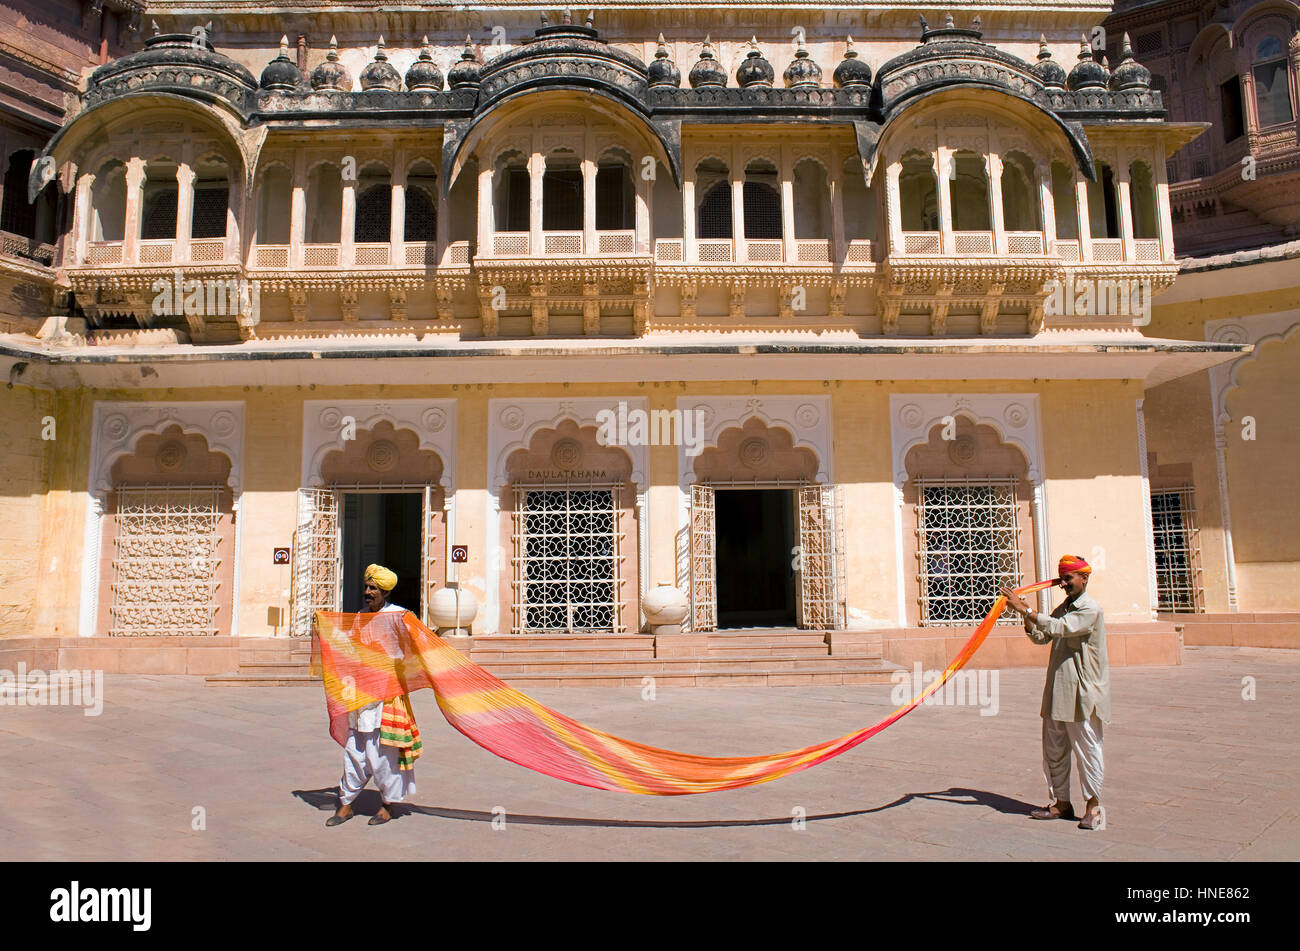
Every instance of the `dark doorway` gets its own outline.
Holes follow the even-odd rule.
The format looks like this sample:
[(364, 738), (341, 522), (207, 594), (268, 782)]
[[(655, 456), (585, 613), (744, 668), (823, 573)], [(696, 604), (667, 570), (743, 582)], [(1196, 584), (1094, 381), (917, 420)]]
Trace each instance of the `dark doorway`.
[(719, 628), (756, 627), (793, 627), (796, 623), (795, 576), (793, 564), (796, 541), (793, 491), (781, 489), (718, 489), (715, 499), (717, 622)]
[(398, 575), (398, 583), (389, 596), (389, 601), (422, 616), (421, 589), (421, 551), (423, 535), (423, 499), (420, 493), (357, 492), (343, 494), (342, 542), (342, 611), (351, 612), (364, 610), (362, 595), (364, 570), (370, 563), (379, 563)]

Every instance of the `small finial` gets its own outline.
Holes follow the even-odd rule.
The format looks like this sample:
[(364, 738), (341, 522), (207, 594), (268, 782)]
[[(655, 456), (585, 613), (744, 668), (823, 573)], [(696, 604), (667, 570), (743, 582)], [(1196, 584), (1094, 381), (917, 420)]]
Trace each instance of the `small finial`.
[(1088, 42), (1088, 38), (1086, 34), (1081, 34), (1081, 44), (1078, 58), (1081, 62), (1086, 59), (1092, 58), (1092, 52)]
[(921, 28), (923, 32), (928, 31), (928, 23), (926, 19), (923, 14), (919, 14), (919, 19)]
[(280, 42), (280, 56), (287, 58), (288, 56), (288, 44), (287, 35), (282, 35)]
[(387, 59), (385, 51), (385, 42), (382, 34), (378, 37), (377, 50), (375, 57), (376, 61), (383, 61)]
[(972, 22), (972, 26), (974, 30), (978, 31), (981, 29), (981, 25), (982, 21), (981, 16), (977, 14), (974, 18)]
[(585, 20), (585, 26), (589, 29), (594, 29), (594, 9), (590, 10)]
[(846, 36), (846, 45), (845, 58), (853, 58), (858, 55), (854, 45), (854, 39), (850, 36)]
[(1121, 60), (1134, 59), (1129, 35), (1127, 31), (1122, 35), (1121, 56)]
[(152, 25), (153, 35), (157, 36), (161, 34), (161, 29), (159, 25), (156, 20), (152, 20)]
[(706, 35), (701, 52), (701, 59), (709, 59), (713, 58), (713, 51), (711, 43), (711, 35)]
[(562, 25), (572, 25), (572, 16), (570, 7), (565, 7), (562, 16)]
[(432, 59), (431, 51), (428, 37), (426, 35), (422, 37), (422, 45), (419, 59), (423, 61), (431, 61)]
[(540, 17), (541, 23), (541, 27), (544, 28), (549, 26), (549, 19), (545, 11), (543, 11)]
[(946, 14), (944, 21), (944, 29), (951, 29), (955, 27), (954, 17), (950, 12)]
[(667, 49), (665, 38), (661, 31), (658, 37), (658, 48), (655, 54), (656, 58), (666, 58), (670, 55)]
[(336, 61), (339, 59), (338, 46), (338, 42), (336, 36), (332, 35), (329, 44), (329, 50), (327, 54), (327, 59), (331, 61)]

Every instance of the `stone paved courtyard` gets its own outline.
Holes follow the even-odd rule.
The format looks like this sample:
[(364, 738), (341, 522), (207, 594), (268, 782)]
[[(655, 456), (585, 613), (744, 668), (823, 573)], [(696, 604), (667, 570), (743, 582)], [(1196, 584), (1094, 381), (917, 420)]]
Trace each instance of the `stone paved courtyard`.
[[(700, 796), (666, 798), (633, 796), (568, 785), (498, 759), (455, 732), (444, 721), (429, 690), (413, 698), (425, 744), (412, 811), (382, 828), (367, 827), (364, 818), (327, 830), (342, 753), (328, 736), (321, 688), (210, 688), (200, 678), (106, 675), (103, 715), (86, 717), (78, 707), (0, 707), (0, 860), (350, 860), (370, 858), (381, 841), (387, 858), (466, 860), (1129, 860), (1294, 860), (1300, 857), (1300, 810), (1292, 793), (1300, 772), (1300, 744), (1287, 729), (1300, 702), (1300, 653), (1265, 649), (1188, 648), (1181, 667), (1112, 669), (1113, 720), (1106, 735), (1108, 829), (1088, 834), (1069, 822), (1032, 822), (1024, 813), (1045, 801), (1039, 753), (1041, 670), (1001, 670), (997, 715), (982, 716), (977, 706), (925, 706), (851, 752), (818, 767), (757, 787)], [(660, 688), (654, 700), (642, 700), (640, 689), (552, 688), (532, 691), (540, 701), (599, 728), (638, 741), (712, 756), (769, 753), (813, 744), (876, 721), (893, 709), (887, 686), (800, 688)], [(378, 797), (368, 789), (357, 811), (373, 813)], [(1254, 677), (1256, 700), (1243, 700), (1243, 677)], [(206, 829), (192, 829), (195, 807), (202, 807)]]

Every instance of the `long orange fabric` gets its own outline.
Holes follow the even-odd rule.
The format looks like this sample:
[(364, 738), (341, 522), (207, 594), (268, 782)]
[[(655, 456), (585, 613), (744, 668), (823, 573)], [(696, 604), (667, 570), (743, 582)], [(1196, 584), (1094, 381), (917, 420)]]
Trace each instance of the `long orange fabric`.
[[(841, 755), (896, 722), (946, 683), (978, 650), (1006, 606), (1001, 596), (938, 680), (878, 723), (833, 740), (789, 752), (747, 757), (706, 757), (648, 746), (604, 733), (550, 709), (476, 665), (418, 621), (410, 612), (371, 614), (318, 613), (317, 622), (331, 735), (342, 745), (346, 742), (349, 711), (425, 687), (433, 688), (440, 708), (450, 725), (483, 748), (511, 762), (567, 782), (602, 789), (653, 795), (684, 795), (732, 789), (774, 780)], [(1055, 579), (1015, 589), (1020, 595), (1055, 585)]]

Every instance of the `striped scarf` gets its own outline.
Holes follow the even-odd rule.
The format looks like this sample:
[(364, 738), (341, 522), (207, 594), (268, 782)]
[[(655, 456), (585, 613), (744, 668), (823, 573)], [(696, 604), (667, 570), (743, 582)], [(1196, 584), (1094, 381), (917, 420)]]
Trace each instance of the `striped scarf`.
[(402, 694), (384, 703), (382, 714), (379, 744), (399, 748), (399, 770), (411, 770), (422, 751), (422, 742), (407, 694)]
[[(438, 705), (450, 725), (481, 747), (509, 761), (564, 781), (595, 788), (652, 795), (682, 795), (738, 788), (774, 780), (841, 755), (896, 722), (938, 690), (976, 653), (1002, 612), (1007, 600), (1000, 595), (973, 634), (934, 683), (876, 724), (812, 746), (775, 754), (733, 757), (711, 757), (652, 747), (604, 733), (548, 708), (479, 667), (419, 622), (410, 612), (367, 615), (367, 623), (390, 625), (406, 656), (397, 659), (349, 635), (357, 615), (323, 612), (317, 615), (330, 734), (341, 745), (346, 744), (348, 713), (378, 699), (398, 698), (410, 717), (405, 695), (416, 689), (433, 688)], [(1044, 589), (1057, 583), (1054, 579), (1014, 589), (1018, 595)], [(383, 730), (388, 731), (389, 718), (386, 704)], [(412, 732), (412, 752), (420, 741)]]

